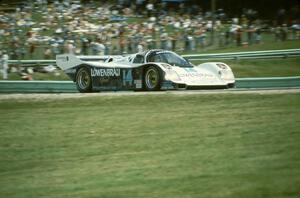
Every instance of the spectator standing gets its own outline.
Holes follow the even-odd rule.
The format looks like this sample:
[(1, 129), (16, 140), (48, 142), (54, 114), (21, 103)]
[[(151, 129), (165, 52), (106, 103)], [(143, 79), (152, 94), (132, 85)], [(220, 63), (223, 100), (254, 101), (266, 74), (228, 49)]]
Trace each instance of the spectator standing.
[(138, 15), (141, 15), (142, 13), (143, 8), (144, 0), (136, 0), (136, 12), (134, 12)]
[(260, 44), (261, 42), (261, 30), (258, 26), (255, 31), (255, 40), (256, 44)]
[(281, 39), (282, 41), (286, 41), (287, 40), (288, 32), (288, 28), (286, 24), (283, 24), (281, 30)]
[(138, 53), (142, 53), (144, 50), (144, 45), (141, 41), (141, 43), (139, 43), (137, 47)]
[(275, 39), (275, 41), (280, 41), (281, 39), (281, 35), (280, 37), (281, 33), (281, 28), (278, 26), (277, 26), (274, 31)]
[(219, 37), (219, 47), (224, 47), (225, 45), (225, 31), (226, 33), (225, 25), (221, 24), (220, 25), (218, 29), (217, 29)]
[(176, 51), (176, 47), (177, 41), (179, 38), (179, 32), (180, 31), (176, 30), (175, 31), (171, 37), (171, 41), (172, 51)]
[(298, 33), (300, 29), (300, 25), (296, 23), (298, 22), (294, 21), (293, 20), (293, 25), (291, 26), (292, 32), (292, 36), (291, 34), (292, 38), (290, 39), (298, 39)]
[(48, 46), (44, 52), (44, 59), (49, 60), (52, 56), (52, 52), (50, 48)]
[(111, 44), (110, 40), (107, 40), (104, 44), (104, 49), (105, 47), (104, 51), (104, 55), (109, 55), (110, 53), (112, 44)]
[(226, 25), (225, 28), (225, 44), (226, 46), (230, 44), (231, 39), (230, 38), (231, 33), (230, 30), (230, 25)]
[(10, 49), (11, 47), (11, 53), (12, 59), (14, 59), (18, 60), (20, 56), (19, 57), (20, 53), (19, 54), (20, 50), (19, 38), (16, 36), (14, 36), (10, 44), (11, 44)]
[(76, 52), (75, 53), (76, 48), (74, 44), (74, 41), (73, 40), (69, 40), (66, 44), (66, 47), (65, 45), (66, 48), (65, 47), (66, 52), (66, 53), (71, 54), (75, 54)]
[(185, 41), (186, 43), (186, 47), (185, 45), (186, 50), (187, 50), (191, 51), (195, 49), (195, 43), (192, 31), (191, 29), (188, 29), (185, 40), (187, 41)]
[(154, 9), (154, 6), (152, 2), (150, 2), (146, 5), (147, 13), (148, 18), (151, 17)]
[(128, 35), (127, 45), (127, 49), (128, 53), (132, 53), (133, 51), (133, 37), (130, 33), (130, 35)]
[(166, 46), (167, 48), (165, 49), (170, 50), (172, 49), (172, 39), (171, 41), (172, 38), (168, 36), (167, 39), (167, 43), (166, 44), (168, 45)]
[(242, 44), (242, 29), (243, 28), (239, 27), (238, 28), (236, 31), (236, 42), (237, 46), (241, 46)]
[(184, 35), (183, 33), (184, 46), (184, 50), (187, 51), (189, 50), (189, 42), (188, 37), (188, 33), (185, 29)]
[(30, 57), (32, 58), (36, 48), (36, 40), (34, 34), (32, 32), (28, 32), (27, 34), (28, 38), (27, 43), (28, 41), (29, 49)]
[(61, 54), (61, 49), (59, 48), (59, 44), (55, 42), (56, 43), (54, 43), (51, 45), (52, 49), (52, 54), (55, 56), (59, 54)]
[(151, 30), (152, 40), (152, 48), (155, 49), (156, 49), (157, 45), (156, 34), (155, 25), (153, 25)]
[(161, 49), (162, 49), (166, 50), (168, 46), (167, 45), (168, 40), (168, 36), (167, 32), (163, 32), (161, 35), (160, 39), (161, 41)]
[(9, 56), (8, 56), (6, 51), (3, 51), (2, 58), (1, 57), (2, 67), (3, 78), (5, 81), (8, 77), (8, 62)]
[(196, 48), (199, 48), (201, 39), (202, 31), (202, 26), (203, 25), (199, 24), (196, 29), (194, 33), (195, 34), (196, 44)]
[(83, 37), (81, 38), (81, 42), (82, 54), (84, 55), (88, 55), (89, 40), (87, 38)]
[(99, 38), (98, 41), (92, 43), (93, 49), (93, 54), (96, 55), (104, 55), (105, 51), (105, 46)]
[(124, 36), (120, 36), (119, 43), (120, 49), (119, 47), (120, 51), (120, 54), (123, 54), (125, 51), (125, 46), (126, 44)]
[(252, 45), (253, 41), (253, 35), (255, 31), (254, 27), (252, 26), (254, 25), (249, 25), (248, 28), (247, 32), (248, 40), (248, 44), (251, 45)]

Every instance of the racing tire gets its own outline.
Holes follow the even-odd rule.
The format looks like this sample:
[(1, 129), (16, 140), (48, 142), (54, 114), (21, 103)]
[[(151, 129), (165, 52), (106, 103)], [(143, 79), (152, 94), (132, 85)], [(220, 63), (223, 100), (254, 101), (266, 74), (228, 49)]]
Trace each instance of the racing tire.
[(161, 89), (162, 77), (160, 70), (156, 67), (154, 66), (150, 66), (145, 69), (144, 76), (143, 80), (144, 88), (146, 91), (157, 91)]
[(83, 93), (87, 93), (92, 92), (92, 81), (91, 74), (89, 68), (85, 67), (80, 67), (76, 74), (76, 85), (79, 92)]
[(229, 89), (236, 88), (236, 87), (235, 83), (231, 83), (227, 85), (227, 89)]

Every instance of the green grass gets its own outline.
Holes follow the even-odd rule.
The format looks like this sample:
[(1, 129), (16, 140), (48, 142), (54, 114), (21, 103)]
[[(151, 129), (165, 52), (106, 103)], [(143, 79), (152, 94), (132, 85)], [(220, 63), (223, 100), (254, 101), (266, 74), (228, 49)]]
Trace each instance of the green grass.
[(219, 53), (234, 52), (253, 51), (273, 50), (292, 49), (296, 49), (300, 48), (300, 40), (290, 40), (282, 42), (275, 42), (272, 35), (268, 34), (264, 34), (266, 35), (262, 38), (265, 38), (261, 44), (254, 44), (246, 47), (244, 46), (240, 46), (230, 45), (229, 47), (225, 48), (214, 49), (210, 49), (204, 52), (205, 53)]
[[(56, 81), (63, 80), (70, 80), (69, 78), (63, 71), (59, 70), (58, 75), (56, 75), (53, 73), (44, 73), (36, 72), (32, 74), (31, 75), (34, 81), (35, 80), (52, 80)], [(11, 80), (22, 80), (22, 75), (21, 75), (17, 73), (9, 73), (8, 75), (8, 79)], [(2, 74), (1, 73), (0, 80), (3, 80)]]
[[(221, 62), (223, 62), (229, 65), (232, 69), (235, 76), (236, 77), (275, 77), (296, 76), (300, 76), (300, 57), (295, 57), (297, 58), (276, 58), (272, 59), (246, 60), (221, 60)], [(207, 61), (195, 61), (194, 64), (200, 64), (205, 62)]]
[(0, 124), (0, 197), (173, 197), (300, 197), (300, 137), (299, 133), (300, 123), (300, 94), (277, 94), (273, 95), (247, 94), (220, 94), (179, 96), (164, 94), (162, 95), (130, 96), (105, 96), (92, 98), (49, 100), (1, 100), (0, 105), (1, 115)]

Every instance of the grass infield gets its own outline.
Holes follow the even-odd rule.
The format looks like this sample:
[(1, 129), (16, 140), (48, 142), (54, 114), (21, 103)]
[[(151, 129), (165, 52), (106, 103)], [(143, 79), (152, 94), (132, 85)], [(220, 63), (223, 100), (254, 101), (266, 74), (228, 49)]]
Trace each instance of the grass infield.
[(299, 197), (300, 193), (300, 93), (290, 93), (288, 94), (232, 94), (184, 95), (107, 96), (100, 97), (53, 100), (0, 100), (0, 197), (148, 197)]

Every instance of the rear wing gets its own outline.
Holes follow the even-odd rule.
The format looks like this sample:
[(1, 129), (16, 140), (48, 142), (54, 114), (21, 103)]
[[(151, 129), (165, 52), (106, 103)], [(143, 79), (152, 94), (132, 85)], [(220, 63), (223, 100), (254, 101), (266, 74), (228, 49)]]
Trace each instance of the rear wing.
[(103, 63), (108, 62), (111, 57), (109, 56), (76, 56), (73, 54), (63, 54), (61, 55), (57, 55), (56, 58), (56, 62), (57, 66), (63, 70), (66, 70), (77, 66), (83, 64), (87, 62), (101, 62)]

